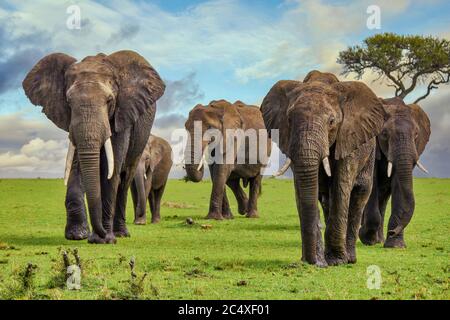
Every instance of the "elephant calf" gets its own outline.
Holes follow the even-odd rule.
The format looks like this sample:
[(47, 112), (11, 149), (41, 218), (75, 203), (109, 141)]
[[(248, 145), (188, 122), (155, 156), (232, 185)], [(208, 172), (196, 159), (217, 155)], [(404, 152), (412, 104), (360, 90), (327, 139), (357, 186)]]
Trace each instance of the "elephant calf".
[(131, 189), (135, 213), (135, 217), (134, 224), (141, 225), (146, 225), (146, 203), (148, 199), (152, 217), (151, 223), (158, 223), (160, 220), (160, 205), (161, 201), (172, 165), (172, 150), (170, 144), (165, 140), (157, 136), (151, 135), (146, 146), (139, 162)]
[[(213, 185), (211, 195), (209, 212), (206, 218), (219, 220), (233, 218), (226, 194), (225, 185), (228, 185), (236, 197), (240, 214), (245, 214), (249, 218), (258, 218), (257, 199), (260, 193), (262, 177), (261, 170), (267, 163), (271, 148), (271, 141), (267, 137), (265, 126), (261, 113), (258, 107), (246, 105), (239, 101), (232, 104), (224, 100), (210, 102), (208, 106), (198, 105), (191, 110), (185, 126), (190, 135), (186, 150), (185, 165), (188, 181), (199, 182), (203, 179), (205, 155), (216, 158), (209, 166)], [(244, 186), (250, 185), (249, 199), (240, 185), (240, 180), (244, 180)], [(218, 144), (219, 133), (222, 146), (228, 145), (232, 141), (235, 148), (218, 148)], [(256, 133), (256, 140), (249, 142), (248, 132)], [(207, 138), (208, 130), (218, 133), (216, 137)], [(240, 131), (244, 133), (246, 139), (239, 139), (235, 134)], [(199, 145), (202, 152), (195, 152), (195, 145)], [(199, 124), (199, 133), (195, 129), (196, 123)], [(263, 139), (258, 135), (261, 131), (264, 135)], [(250, 148), (250, 144), (256, 148)]]
[[(372, 192), (364, 212), (362, 227), (359, 232), (359, 237), (364, 244), (371, 245), (384, 242), (384, 247), (405, 247), (404, 236), (404, 230), (412, 218), (415, 206), (413, 187), (413, 170), (416, 165), (427, 173), (425, 168), (419, 163), (419, 157), (423, 152), (430, 137), (431, 132), (429, 119), (425, 112), (416, 104), (407, 105), (399, 98), (381, 100), (385, 109), (389, 116), (381, 133), (377, 138), (377, 158), (375, 166)], [(387, 203), (392, 194), (392, 211), (388, 226), (388, 232), (386, 242), (383, 233), (384, 219)]]

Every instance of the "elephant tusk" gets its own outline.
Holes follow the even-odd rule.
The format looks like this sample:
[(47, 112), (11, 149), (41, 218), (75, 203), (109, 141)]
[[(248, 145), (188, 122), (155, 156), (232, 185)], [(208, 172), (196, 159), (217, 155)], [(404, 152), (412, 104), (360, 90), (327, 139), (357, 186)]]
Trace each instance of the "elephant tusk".
[(112, 179), (111, 178), (114, 172), (114, 157), (112, 145), (111, 140), (111, 138), (108, 138), (105, 143), (104, 146), (106, 154), (108, 166), (108, 179)]
[(291, 162), (292, 162), (290, 158), (287, 158), (286, 161), (280, 170), (273, 175), (273, 177), (277, 177), (282, 175), (287, 171), (291, 164)]
[(328, 157), (325, 157), (322, 161), (323, 166), (328, 177), (331, 177), (331, 170)]
[(205, 163), (206, 163), (206, 154), (208, 151), (208, 147), (206, 147), (202, 155), (202, 157), (199, 164), (197, 168), (197, 171), (200, 171)]
[(144, 179), (147, 180), (147, 175), (148, 174), (144, 173)]
[(417, 163), (416, 162), (417, 167), (427, 174), (429, 174), (429, 172), (418, 160)]
[(75, 152), (75, 148), (76, 149), (72, 142), (69, 139), (69, 146), (66, 159), (65, 171), (64, 178), (64, 182), (65, 186), (67, 186), (71, 170), (74, 156)]
[(393, 165), (392, 162), (389, 161), (388, 163), (387, 174), (388, 178), (390, 178), (392, 174)]

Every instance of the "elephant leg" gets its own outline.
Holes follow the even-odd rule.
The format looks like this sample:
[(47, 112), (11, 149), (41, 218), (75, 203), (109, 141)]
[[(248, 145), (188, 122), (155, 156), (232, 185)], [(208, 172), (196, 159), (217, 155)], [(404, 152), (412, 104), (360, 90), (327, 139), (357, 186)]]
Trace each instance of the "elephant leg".
[[(117, 192), (120, 181), (120, 174), (114, 174), (112, 178), (108, 180), (102, 177), (102, 222), (103, 226), (107, 232), (107, 234), (105, 242), (110, 243), (115, 243), (116, 241), (113, 231), (113, 221), (115, 214), (116, 200)], [(90, 241), (91, 242), (96, 243), (98, 239), (94, 236)]]
[(228, 199), (226, 194), (226, 190), (224, 190), (222, 206), (222, 215), (224, 219), (232, 219), (234, 218), (232, 213), (231, 210)]
[(213, 183), (211, 196), (210, 201), (210, 206), (208, 214), (206, 218), (207, 219), (223, 220), (222, 210), (222, 206), (225, 189), (225, 185), (230, 173), (230, 171), (227, 165), (211, 165), (210, 168), (212, 183)]
[[(151, 190), (152, 178), (151, 174), (145, 172), (145, 168), (140, 164), (137, 169), (135, 176), (131, 184), (131, 190), (135, 189), (136, 195), (135, 213), (134, 224), (139, 225), (145, 225), (147, 218), (146, 213), (147, 209), (146, 205), (149, 192), (147, 190)], [(144, 179), (146, 175), (147, 179)]]
[(239, 214), (244, 215), (248, 212), (248, 201), (249, 201), (245, 192), (241, 187), (239, 181), (239, 179), (234, 179), (230, 180), (230, 178), (227, 182), (227, 184), (234, 194), (236, 198), (238, 205), (238, 210)]
[(349, 263), (356, 263), (356, 243), (358, 236), (358, 230), (360, 229), (361, 221), (364, 209), (370, 196), (372, 185), (368, 182), (361, 185), (356, 185), (352, 191), (350, 199), (349, 212), (347, 231), (346, 243), (347, 257)]
[(250, 180), (249, 202), (248, 203), (248, 211), (246, 215), (247, 218), (258, 218), (259, 216), (257, 206), (257, 201), (261, 191), (261, 187), (262, 177), (263, 176), (259, 175)]
[(166, 184), (164, 184), (160, 189), (154, 190), (151, 191), (152, 195), (152, 200), (149, 199), (149, 201), (152, 205), (151, 206), (152, 219), (151, 223), (154, 224), (159, 223), (161, 219), (160, 211), (161, 203), (162, 196), (163, 196)]
[(330, 211), (326, 222), (325, 237), (325, 258), (329, 266), (343, 264), (348, 262), (346, 243), (348, 216), (352, 187), (356, 177), (355, 177), (358, 163), (351, 158), (346, 158), (337, 163), (333, 175), (333, 182)]
[(126, 213), (127, 197), (128, 191), (132, 181), (133, 177), (128, 173), (124, 173), (117, 191), (116, 206), (116, 211), (114, 217), (113, 227), (114, 235), (117, 237), (129, 237), (130, 235), (127, 229), (126, 224)]
[(67, 216), (67, 220), (65, 230), (65, 238), (69, 240), (81, 240), (86, 239), (89, 235), (89, 229), (86, 214), (86, 209), (84, 201), (84, 196), (78, 162), (75, 157), (73, 163), (68, 182), (65, 201), (65, 204)]

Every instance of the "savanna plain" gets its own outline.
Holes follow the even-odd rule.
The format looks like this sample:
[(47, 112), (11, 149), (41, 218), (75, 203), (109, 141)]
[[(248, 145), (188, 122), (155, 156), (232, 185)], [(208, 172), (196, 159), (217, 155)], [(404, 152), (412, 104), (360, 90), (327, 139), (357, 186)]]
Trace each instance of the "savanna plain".
[[(64, 202), (65, 189), (62, 180), (0, 180), (0, 299), (267, 299), (449, 299), (450, 269), (450, 179), (415, 179), (416, 212), (405, 234), (407, 249), (385, 249), (380, 245), (369, 247), (357, 242), (357, 264), (320, 269), (300, 262), (301, 244), (293, 184), (291, 180), (264, 179), (263, 192), (259, 200), (260, 219), (247, 219), (238, 214), (235, 200), (228, 193), (235, 218), (228, 221), (212, 221), (204, 219), (208, 209), (211, 183), (207, 181), (195, 184), (177, 180), (169, 180), (161, 208), (162, 222), (156, 225), (134, 226), (131, 196), (128, 201), (127, 220), (131, 238), (119, 239), (117, 245), (89, 245), (86, 240), (76, 242), (64, 240), (65, 213)], [(72, 262), (75, 247), (81, 259), (81, 290), (67, 290), (65, 284), (65, 271), (61, 252), (67, 251)], [(380, 289), (368, 289), (367, 283), (373, 273), (367, 271), (369, 266), (377, 266), (381, 273)], [(128, 265), (133, 256), (135, 264), (133, 273)], [(185, 223), (188, 218), (192, 218), (193, 224)]]

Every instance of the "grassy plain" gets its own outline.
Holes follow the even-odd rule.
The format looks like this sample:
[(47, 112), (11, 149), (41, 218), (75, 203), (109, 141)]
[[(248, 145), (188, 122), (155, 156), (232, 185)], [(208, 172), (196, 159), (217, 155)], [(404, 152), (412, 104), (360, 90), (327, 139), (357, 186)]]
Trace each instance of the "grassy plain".
[[(357, 252), (358, 264), (321, 269), (299, 263), (301, 246), (299, 228), (292, 181), (266, 179), (259, 204), (261, 218), (250, 220), (238, 215), (235, 201), (230, 196), (235, 219), (230, 221), (209, 221), (203, 219), (207, 212), (211, 183), (207, 182), (196, 184), (175, 180), (169, 182), (164, 198), (161, 223), (157, 225), (133, 226), (131, 196), (128, 205), (128, 226), (132, 238), (118, 240), (117, 245), (102, 246), (90, 245), (86, 241), (72, 242), (64, 239), (65, 212), (64, 205), (65, 189), (61, 180), (0, 180), (0, 299), (449, 299), (450, 269), (450, 179), (419, 179), (415, 181), (416, 213), (406, 232), (407, 249), (383, 249), (381, 245), (367, 247), (358, 242)], [(70, 250), (76, 247), (81, 257), (83, 270), (81, 291), (65, 290), (60, 250)], [(381, 272), (382, 281), (380, 290), (368, 290), (367, 285), (367, 267), (377, 265)], [(129, 259), (134, 256), (138, 280), (130, 281)], [(27, 280), (24, 271), (28, 262), (35, 264), (34, 276)], [(196, 222), (192, 226), (184, 223), (189, 216)], [(22, 283), (31, 279), (31, 283), (26, 290)], [(139, 284), (139, 280), (145, 272), (148, 276)]]

